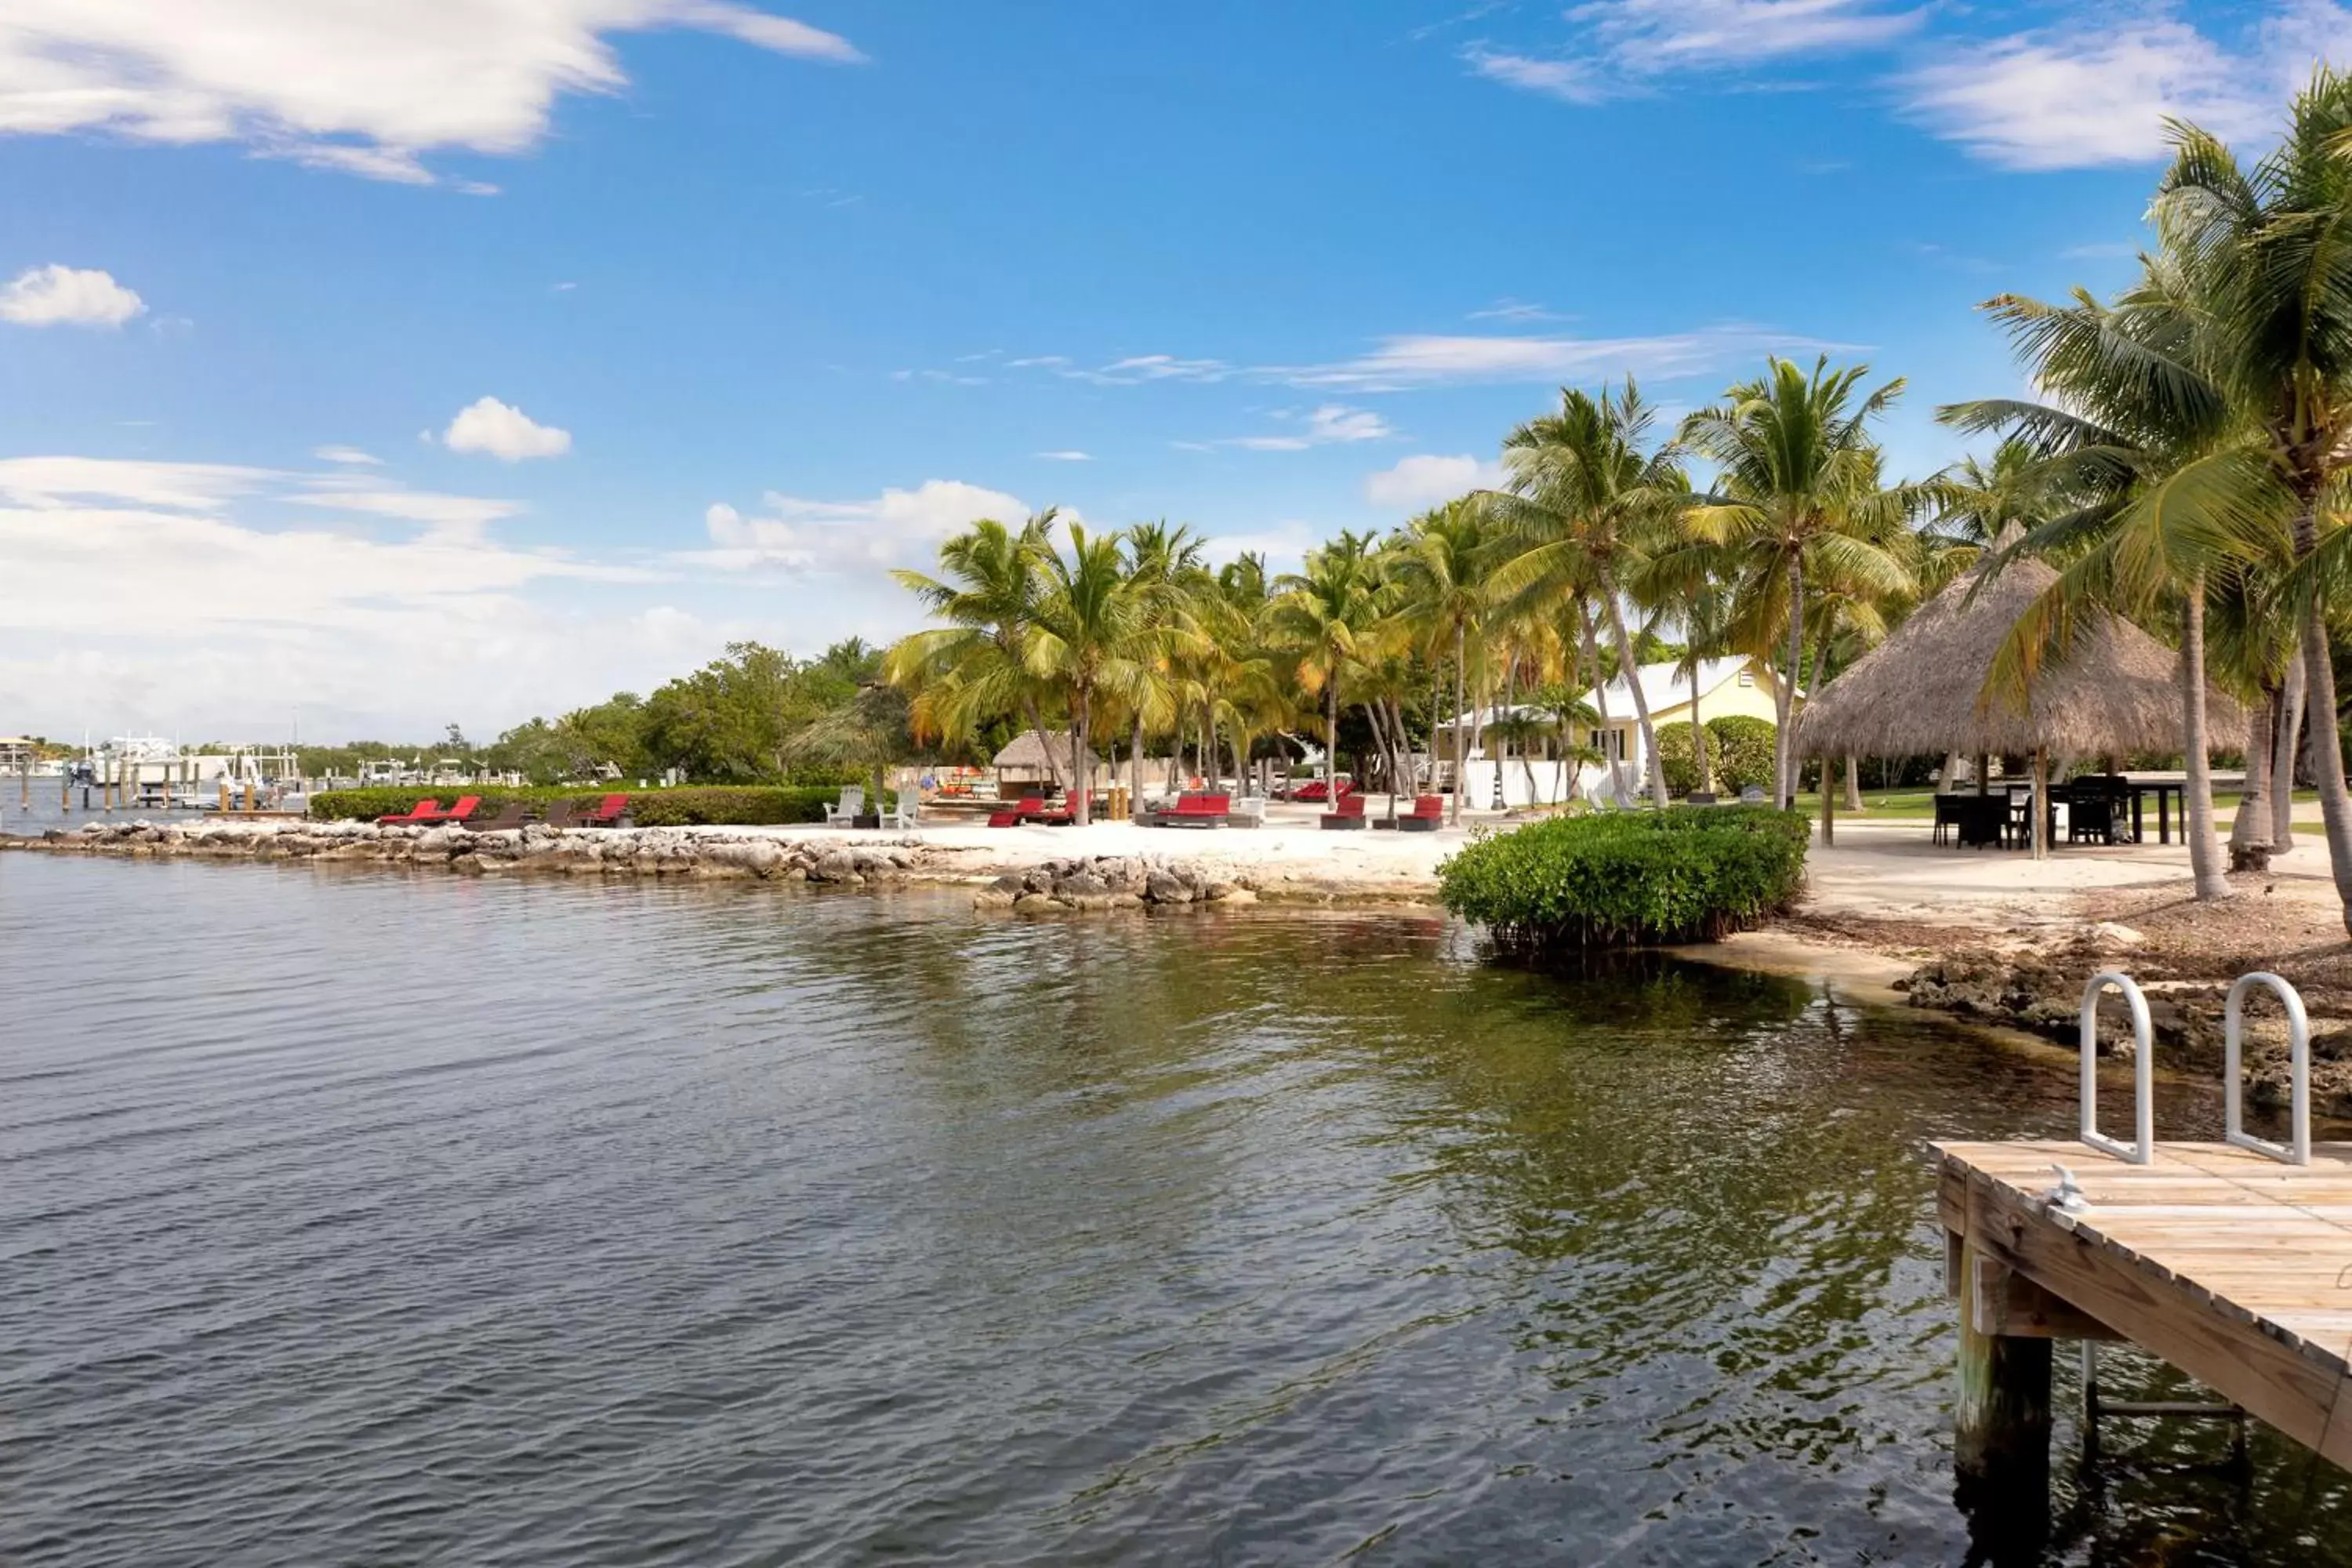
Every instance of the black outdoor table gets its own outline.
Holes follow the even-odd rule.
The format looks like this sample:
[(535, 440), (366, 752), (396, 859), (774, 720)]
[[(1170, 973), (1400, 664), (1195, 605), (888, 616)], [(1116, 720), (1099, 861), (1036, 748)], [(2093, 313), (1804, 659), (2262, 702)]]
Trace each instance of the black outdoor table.
[[(2168, 844), (2170, 823), (2172, 819), (2170, 797), (2186, 795), (2182, 781), (2130, 781), (2129, 785), (2132, 795), (2132, 830), (2135, 842), (2144, 841), (2143, 822), (2143, 797), (2151, 791), (2157, 795), (2158, 809), (2159, 844)], [(2185, 825), (2185, 797), (2182, 811)]]

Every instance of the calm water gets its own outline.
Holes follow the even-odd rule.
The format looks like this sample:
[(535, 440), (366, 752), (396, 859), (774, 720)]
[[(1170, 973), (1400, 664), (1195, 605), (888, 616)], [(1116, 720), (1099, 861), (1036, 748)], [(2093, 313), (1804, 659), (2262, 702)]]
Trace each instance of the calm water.
[[(1948, 1475), (1948, 1324), (1923, 1138), (2063, 1131), (2070, 1084), (1916, 1019), (1857, 1010), (1804, 984), (1657, 964), (1552, 977), (1483, 965), (1465, 934), (1433, 920), (1251, 914), (1054, 924), (975, 918), (958, 898), (478, 880), (320, 868), (66, 861), (6, 855), (0, 882), (0, 1561), (26, 1565), (1191, 1563), (1958, 1563), (1971, 1560)], [(2217, 1468), (2221, 1434), (2187, 1429), (2136, 1441), (2088, 1487), (2062, 1457), (2053, 1563), (2352, 1564), (2345, 1478), (2263, 1436), (2249, 1480)], [(2117, 1369), (2137, 1393), (2172, 1387), (2144, 1360)]]

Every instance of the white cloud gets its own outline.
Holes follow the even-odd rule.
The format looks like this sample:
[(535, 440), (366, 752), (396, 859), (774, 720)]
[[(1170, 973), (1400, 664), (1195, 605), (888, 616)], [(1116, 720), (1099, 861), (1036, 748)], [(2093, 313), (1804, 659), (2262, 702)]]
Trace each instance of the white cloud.
[(1466, 320), (1501, 320), (1516, 321), (1545, 321), (1563, 319), (1541, 306), (1507, 298), (1497, 300), (1489, 308), (1468, 312)]
[[(678, 662), (634, 617), (602, 616), (593, 595), (656, 579), (646, 569), (498, 545), (446, 527), (385, 540), (350, 528), (264, 527), (240, 513), (252, 506), (304, 500), (320, 477), (234, 466), (47, 456), (0, 461), (0, 689), (25, 693), (24, 721), (50, 731), (150, 730), (226, 736), (282, 734), (291, 710), (303, 710), (305, 735), (430, 734), (452, 718), (509, 721), (675, 670)], [(373, 492), (350, 491), (323, 501), (387, 513), (450, 510), (466, 498), (412, 497), (377, 508)]]
[(1550, 336), (1423, 334), (1386, 337), (1374, 351), (1352, 360), (1330, 364), (1271, 368), (1264, 374), (1303, 386), (1390, 392), (1441, 384), (1556, 382), (1630, 373), (1662, 377), (1695, 374), (1773, 352), (1788, 353), (1850, 347), (1737, 324), (1662, 335), (1598, 339)]
[(1574, 51), (1538, 55), (1472, 43), (1459, 52), (1474, 74), (1513, 88), (1586, 106), (1647, 90), (1652, 80), (1666, 73), (1754, 66), (1805, 55), (1888, 47), (1916, 30), (1927, 20), (1927, 9), (1889, 10), (1878, 0), (1589, 0), (1564, 14), (1583, 30)]
[(526, 509), (518, 501), (403, 489), (349, 489), (331, 485), (310, 492), (287, 496), (286, 500), (298, 504), (422, 523), (446, 536), (478, 538), (490, 524), (520, 514)]
[(1566, 58), (1541, 58), (1516, 53), (1493, 51), (1475, 45), (1463, 51), (1463, 58), (1475, 74), (1516, 88), (1581, 105), (1598, 104), (1624, 91), (1601, 67), (1591, 60)]
[[(1081, 366), (1066, 355), (1046, 354), (1011, 358), (1004, 362), (1008, 368), (1038, 368), (1065, 378), (1102, 385), (1139, 385), (1165, 382), (1212, 384), (1223, 381), (1236, 373), (1234, 366), (1217, 359), (1190, 359), (1166, 354), (1128, 356), (1096, 367)], [(899, 372), (897, 377), (904, 379), (915, 373)]]
[(1595, 0), (1570, 10), (1570, 19), (1589, 24), (1597, 43), (1622, 69), (1642, 72), (1748, 62), (1801, 54), (1883, 47), (1916, 31), (1926, 19), (1927, 10), (1889, 11), (1874, 0)]
[(1363, 489), (1369, 502), (1385, 510), (1417, 511), (1458, 497), (1475, 489), (1499, 487), (1506, 477), (1500, 463), (1466, 455), (1423, 455), (1409, 456), (1390, 468), (1368, 476)]
[(0, 318), (18, 324), (38, 326), (63, 324), (117, 327), (144, 311), (143, 302), (136, 292), (119, 283), (105, 270), (77, 268), (52, 264), (28, 269), (0, 288)]
[(220, 464), (96, 458), (72, 456), (48, 456), (0, 459), (0, 501), (28, 509), (56, 510), (95, 500), (122, 502), (134, 506), (205, 512), (219, 510), (235, 499), (256, 491), (283, 476), (268, 468)]
[(1059, 449), (1037, 452), (1034, 456), (1041, 459), (1061, 462), (1085, 462), (1093, 460), (1091, 455), (1082, 450), (1071, 449)]
[(1294, 411), (1278, 411), (1274, 417), (1291, 425), (1286, 433), (1226, 438), (1213, 442), (1176, 444), (1188, 449), (1224, 447), (1260, 451), (1297, 451), (1320, 446), (1394, 438), (1397, 433), (1378, 413), (1331, 403), (1309, 410), (1301, 421)]
[(2158, 16), (2132, 24), (2019, 34), (1974, 44), (1948, 44), (1935, 63), (1910, 72), (1899, 84), (1906, 111), (1938, 136), (1958, 142), (1979, 158), (2014, 169), (2044, 170), (2145, 162), (2163, 157), (2165, 117), (2185, 118), (2228, 138), (2257, 134), (2277, 115), (2279, 99), (2265, 66), (2229, 51), (2181, 20)]
[(487, 395), (457, 413), (443, 434), (442, 442), (453, 451), (486, 453), (509, 462), (562, 455), (572, 447), (569, 431), (536, 423), (518, 408)]
[(328, 445), (314, 448), (313, 456), (321, 460), (343, 465), (381, 466), (382, 459), (353, 447), (340, 445)]
[(331, 4), (313, 0), (12, 0), (0, 13), (0, 135), (102, 132), (158, 142), (238, 142), (259, 153), (381, 179), (426, 183), (435, 178), (419, 155), (446, 149), (505, 156), (530, 151), (544, 135), (554, 99), (569, 92), (619, 93), (628, 81), (605, 36), (666, 26), (716, 33), (782, 55), (844, 64), (864, 58), (845, 38), (729, 0), (439, 0), (428, 5)]
[[(705, 511), (705, 524), (713, 550), (691, 553), (688, 559), (724, 567), (767, 565), (799, 571), (878, 566), (927, 561), (940, 542), (984, 517), (1015, 523), (1028, 515), (1028, 507), (1015, 496), (961, 481), (930, 479), (912, 489), (887, 489), (872, 500), (823, 501), (769, 491), (763, 498), (766, 514), (747, 518), (728, 502), (712, 503)], [(1065, 519), (1076, 516), (1065, 507)]]

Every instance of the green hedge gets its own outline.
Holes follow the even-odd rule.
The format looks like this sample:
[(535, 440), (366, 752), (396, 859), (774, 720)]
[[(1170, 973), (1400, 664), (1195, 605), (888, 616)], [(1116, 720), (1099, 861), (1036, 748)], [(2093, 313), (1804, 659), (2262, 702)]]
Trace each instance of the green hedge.
[(838, 803), (839, 786), (686, 786), (633, 797), (631, 817), (637, 826), (658, 826), (709, 825), (783, 825), (824, 822), (826, 808)]
[(1802, 889), (1811, 819), (1763, 807), (1679, 806), (1659, 811), (1612, 812), (1549, 820), (1476, 841), (1439, 865), (1442, 901), (1455, 915), (1487, 925), (1506, 944), (1530, 947), (1616, 946), (1718, 939), (1789, 905)]
[(316, 820), (370, 820), (411, 810), (421, 801), (430, 799), (446, 809), (466, 794), (480, 796), (479, 815), (491, 815), (508, 803), (520, 799), (551, 807), (561, 803), (600, 800), (605, 794), (628, 794), (631, 822), (641, 826), (706, 825), (772, 825), (823, 822), (826, 806), (838, 803), (838, 786), (692, 786), (641, 791), (584, 789), (575, 786), (485, 786), (461, 789), (373, 788), (322, 792), (310, 796), (308, 814)]
[(601, 799), (600, 793), (577, 787), (477, 786), (436, 789), (386, 786), (318, 792), (309, 796), (308, 814), (313, 820), (373, 820), (380, 816), (408, 812), (422, 801), (431, 799), (445, 809), (467, 795), (480, 797), (479, 815), (490, 815), (509, 802), (521, 800), (548, 805), (561, 802)]

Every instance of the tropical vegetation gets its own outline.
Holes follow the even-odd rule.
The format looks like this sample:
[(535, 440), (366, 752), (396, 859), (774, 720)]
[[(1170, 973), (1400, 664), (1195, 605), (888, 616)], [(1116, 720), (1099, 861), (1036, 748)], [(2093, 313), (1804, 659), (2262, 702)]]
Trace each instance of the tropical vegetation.
[(1801, 814), (1765, 807), (1678, 806), (1660, 812), (1600, 814), (1556, 818), (1509, 833), (1483, 836), (1439, 866), (1441, 900), (1455, 915), (1485, 925), (1505, 945), (1532, 948), (1618, 946), (1712, 940), (1753, 925), (1789, 905), (1802, 889), (1810, 822)]

